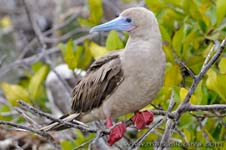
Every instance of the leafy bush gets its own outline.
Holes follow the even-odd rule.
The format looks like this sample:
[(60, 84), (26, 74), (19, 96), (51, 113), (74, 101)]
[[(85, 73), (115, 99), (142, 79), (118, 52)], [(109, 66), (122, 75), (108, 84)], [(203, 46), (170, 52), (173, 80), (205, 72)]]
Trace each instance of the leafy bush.
[[(214, 44), (216, 45), (215, 50), (219, 44), (226, 36), (226, 0), (218, 0), (214, 1), (210, 0), (145, 0), (146, 6), (155, 13), (157, 18), (162, 35), (163, 42), (163, 46), (167, 59), (167, 65), (165, 75), (165, 80), (164, 85), (158, 95), (152, 103), (164, 110), (167, 110), (172, 90), (175, 94), (176, 107), (183, 101), (192, 83), (193, 79), (189, 74), (178, 62), (182, 61), (197, 75), (200, 71), (204, 61)], [(178, 123), (178, 126), (183, 134), (181, 135), (176, 132), (173, 133), (172, 137), (184, 143), (191, 143), (195, 141), (205, 144), (207, 139), (213, 143), (219, 141), (223, 141), (225, 146), (226, 136), (226, 130), (225, 126), (226, 122), (225, 111), (220, 117), (214, 112), (206, 112), (200, 111), (198, 112), (187, 112), (182, 115)], [(81, 45), (75, 45), (71, 39), (66, 44), (62, 43), (58, 45), (61, 50), (64, 62), (67, 63), (70, 69), (80, 68), (81, 69), (87, 69), (93, 59), (96, 59), (112, 50), (120, 49), (124, 47), (128, 36), (126, 33), (120, 34), (115, 31), (111, 31), (106, 38), (105, 45), (102, 45), (98, 42), (86, 39)], [(40, 63), (33, 64), (33, 74), (25, 73), (27, 80), (22, 80), (17, 84), (1, 83), (1, 87), (6, 97), (13, 106), (17, 105), (16, 100), (21, 99), (39, 106), (43, 108), (47, 100), (45, 93), (44, 81), (46, 76), (49, 71), (49, 66)], [(219, 104), (226, 104), (226, 64), (225, 51), (222, 58), (211, 68), (200, 82), (190, 100), (192, 104), (200, 105)], [(103, 15), (102, 0), (88, 0), (90, 12), (88, 19), (78, 18), (77, 21), (81, 26), (93, 26), (101, 23)], [(61, 144), (64, 149), (69, 149), (79, 145), (85, 141), (93, 138), (94, 134), (84, 137), (79, 131), (76, 131), (81, 140), (77, 141), (63, 141)], [(165, 123), (161, 127), (155, 130), (156, 134), (152, 134), (146, 138), (140, 148), (148, 150), (151, 145), (145, 145), (145, 143), (150, 143), (160, 138), (157, 134), (163, 134), (163, 130)], [(146, 128), (136, 134), (135, 139), (141, 136), (146, 132)], [(6, 106), (0, 106), (0, 111), (3, 112), (11, 110)], [(153, 105), (148, 105), (145, 109), (154, 109)], [(0, 115), (1, 120), (9, 120), (14, 118), (5, 118)], [(125, 121), (130, 115), (119, 117)], [(171, 149), (176, 149), (179, 147), (175, 147)], [(194, 144), (191, 148), (194, 148)]]

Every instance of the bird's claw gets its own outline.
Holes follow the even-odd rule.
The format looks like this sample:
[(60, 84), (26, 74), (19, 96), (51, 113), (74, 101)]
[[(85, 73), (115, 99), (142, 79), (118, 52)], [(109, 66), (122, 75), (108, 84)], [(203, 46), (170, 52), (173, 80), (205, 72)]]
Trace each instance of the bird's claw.
[(112, 121), (110, 117), (107, 117), (106, 120), (106, 124), (107, 128), (111, 128), (113, 125)]
[[(107, 122), (108, 128), (112, 129), (111, 130), (110, 133), (108, 137), (108, 144), (111, 146), (116, 142), (121, 139), (126, 131), (126, 124), (124, 123), (117, 124), (113, 126), (109, 118), (107, 118)], [(134, 123), (137, 129), (141, 129), (148, 125), (153, 121), (153, 117), (154, 117), (153, 113), (148, 111), (144, 111), (142, 112), (136, 112), (134, 116), (131, 119)]]
[(126, 131), (126, 125), (125, 123), (121, 123), (113, 127), (111, 131), (110, 132), (109, 136), (108, 137), (108, 144), (111, 146), (116, 142), (121, 139)]
[(142, 112), (136, 112), (135, 114), (131, 119), (134, 123), (137, 129), (141, 129), (145, 127), (145, 126), (150, 124), (153, 120), (154, 115), (153, 114), (152, 112), (148, 111), (144, 111)]

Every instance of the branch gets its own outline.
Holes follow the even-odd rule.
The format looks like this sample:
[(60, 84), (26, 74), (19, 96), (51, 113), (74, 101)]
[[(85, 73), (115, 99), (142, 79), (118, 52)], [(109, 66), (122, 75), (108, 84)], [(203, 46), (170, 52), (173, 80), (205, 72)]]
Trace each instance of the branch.
[(179, 62), (178, 60), (178, 62), (182, 67), (186, 69), (186, 70), (193, 79), (197, 78), (196, 77), (193, 71), (184, 64), (185, 63), (181, 61)]
[(161, 119), (159, 120), (153, 125), (149, 128), (147, 132), (138, 139), (130, 146), (129, 150), (135, 149), (135, 148), (140, 146), (140, 145), (147, 136), (157, 128), (163, 123), (165, 119)]
[(187, 105), (183, 111), (226, 111), (226, 104), (214, 104), (212, 105)]
[(77, 150), (87, 145), (88, 144), (89, 144), (94, 140), (92, 139), (90, 140), (89, 140), (85, 142), (74, 148), (73, 149), (73, 150)]
[(22, 115), (25, 120), (29, 123), (31, 123), (29, 124), (33, 126), (31, 127), (38, 128), (41, 126), (37, 123), (30, 117), (21, 109), (20, 108), (16, 108), (16, 111), (21, 115)]
[(69, 17), (68, 19), (64, 20), (65, 21), (61, 24), (54, 26), (54, 28), (52, 28), (44, 32), (43, 34), (46, 36), (53, 33), (53, 32), (62, 28), (66, 26), (72, 22), (79, 16), (81, 15), (81, 11), (80, 13), (77, 13)]
[(214, 50), (218, 48), (220, 44), (216, 39), (214, 42), (214, 47), (213, 45), (209, 52), (207, 56), (201, 69), (202, 70), (205, 68), (209, 61), (214, 51)]
[[(186, 109), (184, 108), (188, 106), (186, 106), (189, 102), (191, 96), (194, 92), (197, 86), (205, 74), (209, 69), (216, 61), (220, 56), (224, 49), (226, 45), (226, 37), (222, 42), (219, 49), (203, 68), (200, 72), (196, 77), (193, 82), (190, 89), (185, 97), (183, 101), (179, 106), (175, 112), (176, 118), (177, 121), (179, 118), (179, 117), (183, 111), (183, 109)], [(213, 52), (211, 51), (210, 51), (211, 53)]]
[(1, 69), (2, 65), (4, 62), (6, 58), (6, 55), (3, 55), (0, 59), (0, 67)]
[[(164, 148), (166, 144), (168, 144), (171, 138), (172, 130), (175, 123), (174, 123), (173, 119), (169, 118), (168, 115), (164, 117), (168, 119), (167, 120), (165, 130), (160, 142), (159, 148), (158, 149)], [(169, 105), (168, 107), (167, 114), (170, 113), (175, 105), (174, 98), (174, 93), (172, 90), (172, 92)]]
[(44, 39), (43, 39), (45, 43), (51, 43), (56, 44), (57, 43), (64, 42), (70, 38), (74, 35), (80, 33), (85, 33), (83, 32), (88, 33), (89, 29), (90, 28), (79, 28), (81, 29), (76, 29), (69, 32), (58, 38), (52, 38), (44, 37)]
[[(180, 118), (181, 114), (187, 111), (198, 111), (203, 110), (207, 111), (214, 110), (225, 110), (226, 106), (226, 105), (203, 105), (205, 106), (197, 105), (192, 105), (189, 103), (190, 99), (190, 98), (194, 92), (197, 86), (205, 74), (208, 70), (216, 61), (220, 56), (224, 49), (226, 45), (226, 37), (222, 42), (219, 50), (214, 54), (212, 58), (210, 58), (210, 56), (212, 53), (214, 48), (210, 51), (207, 58), (206, 59), (200, 72), (196, 77), (191, 70), (182, 63), (184, 67), (188, 70), (189, 74), (193, 77), (193, 82), (190, 89), (185, 97), (183, 101), (176, 110), (176, 111), (173, 112), (174, 120), (169, 118), (167, 120), (166, 127), (160, 143), (160, 147), (157, 149), (160, 150), (164, 149), (165, 145), (168, 145), (171, 137), (172, 131), (177, 120)], [(168, 110), (170, 108), (169, 106)]]
[[(1, 70), (0, 68), (0, 78), (4, 76), (5, 74), (14, 69), (24, 65), (30, 65), (44, 58), (44, 54), (46, 55), (50, 55), (54, 53), (58, 52), (61, 50), (57, 47), (53, 47), (48, 49), (47, 48), (46, 52), (42, 52), (26, 58), (19, 60), (13, 62), (5, 66), (2, 66)], [(94, 33), (90, 35), (88, 34), (83, 36), (73, 41), (75, 45), (79, 44), (83, 42), (84, 42), (84, 40), (88, 39), (92, 39), (98, 35), (97, 33)]]
[(23, 129), (23, 130), (31, 132), (36, 134), (44, 138), (49, 142), (58, 150), (59, 150), (61, 149), (59, 144), (58, 144), (54, 141), (53, 137), (46, 132), (45, 132), (38, 130), (28, 127), (24, 126), (9, 122), (5, 121), (0, 121), (0, 125), (5, 125), (14, 127), (19, 129)]
[[(83, 124), (79, 124), (79, 122), (75, 124), (72, 122), (64, 121), (63, 119), (59, 119), (52, 117), (52, 116), (41, 111), (22, 101), (18, 101), (18, 102), (20, 105), (20, 107), (28, 112), (32, 112), (30, 113), (37, 115), (41, 117), (44, 117), (52, 121), (58, 123), (56, 124), (66, 126), (68, 127), (77, 128), (81, 130), (93, 133), (97, 133), (97, 135), (95, 139), (92, 141), (95, 141), (101, 137), (105, 135), (109, 134), (110, 131), (108, 130), (96, 129), (92, 129), (82, 123)], [(136, 141), (141, 143), (146, 137), (147, 136), (164, 121), (162, 120), (160, 120), (149, 129), (147, 133), (142, 136), (139, 141)], [(160, 114), (164, 115), (168, 112), (160, 111), (152, 111), (155, 115)], [(133, 123), (130, 119), (126, 121), (126, 126), (128, 127), (134, 124)], [(171, 116), (172, 114), (168, 115)], [(87, 144), (89, 143), (88, 141)], [(85, 146), (85, 143), (84, 144)]]
[(159, 115), (166, 116), (172, 119), (174, 118), (174, 114), (173, 113), (161, 110), (151, 110), (151, 112), (155, 115)]
[(175, 130), (184, 140), (187, 145), (189, 144), (189, 141), (186, 136), (178, 127), (177, 125), (175, 128)]
[(22, 108), (26, 109), (27, 110), (32, 113), (33, 113), (42, 117), (44, 117), (52, 121), (59, 123), (61, 125), (68, 127), (72, 127), (76, 128), (90, 132), (97, 132), (97, 129), (92, 129), (87, 127), (89, 126), (84, 125), (84, 123), (79, 123), (77, 120), (76, 124), (66, 121), (65, 121), (62, 119), (55, 118), (50, 115), (39, 110), (26, 103), (22, 101), (18, 101), (18, 102)]
[(48, 55), (46, 55), (46, 47), (47, 47), (44, 41), (44, 35), (43, 37), (42, 33), (34, 19), (31, 11), (29, 8), (27, 2), (26, 4), (26, 0), (22, 0), (24, 7), (30, 23), (37, 38), (39, 43), (40, 44), (42, 48), (41, 49), (44, 56), (44, 58), (46, 62), (50, 67), (51, 69), (56, 75), (60, 81), (61, 81), (69, 95), (71, 94), (72, 90), (68, 84), (58, 73), (59, 72), (56, 72), (52, 63)]

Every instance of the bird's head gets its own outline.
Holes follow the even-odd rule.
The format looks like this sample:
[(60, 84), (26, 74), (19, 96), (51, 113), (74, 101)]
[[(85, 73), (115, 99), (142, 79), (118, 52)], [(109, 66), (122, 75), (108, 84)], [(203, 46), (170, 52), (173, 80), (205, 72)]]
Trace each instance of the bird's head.
[(126, 31), (132, 34), (133, 33), (138, 33), (142, 31), (145, 31), (153, 29), (153, 27), (155, 28), (157, 24), (157, 21), (153, 13), (147, 9), (142, 7), (135, 7), (124, 10), (117, 18), (116, 18), (110, 21), (100, 25), (94, 27), (89, 31), (92, 32), (108, 31), (113, 30), (122, 31)]

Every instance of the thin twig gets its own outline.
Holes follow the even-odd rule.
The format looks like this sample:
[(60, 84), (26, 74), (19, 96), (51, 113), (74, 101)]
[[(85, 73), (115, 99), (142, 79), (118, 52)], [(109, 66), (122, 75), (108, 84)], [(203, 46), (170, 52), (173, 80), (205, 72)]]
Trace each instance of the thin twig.
[(55, 68), (52, 63), (48, 55), (46, 55), (46, 48), (47, 48), (46, 44), (44, 40), (44, 37), (41, 31), (38, 26), (33, 17), (32, 12), (28, 6), (28, 3), (27, 5), (26, 0), (22, 0), (24, 7), (30, 23), (37, 38), (39, 43), (40, 44), (42, 48), (41, 49), (44, 56), (45, 62), (49, 65), (51, 69), (56, 75), (60, 81), (64, 86), (69, 95), (71, 94), (72, 90), (66, 81), (60, 76), (58, 72), (56, 72), (54, 68)]
[(189, 107), (187, 107), (182, 111), (224, 111), (222, 110), (226, 111), (226, 104), (213, 104), (211, 105), (189, 105)]
[[(12, 70), (21, 66), (25, 64), (28, 65), (30, 65), (44, 58), (44, 54), (46, 55), (50, 55), (54, 53), (58, 52), (61, 50), (57, 47), (53, 47), (48, 49), (47, 48), (46, 52), (42, 52), (26, 58), (19, 60), (17, 60), (7, 65), (3, 66), (2, 67), (0, 70), (0, 78), (4, 76), (7, 73)], [(97, 33), (94, 33), (90, 35), (88, 34), (87, 34), (73, 41), (75, 45), (79, 44), (83, 42), (84, 42), (84, 40), (88, 39), (92, 39), (98, 35)]]
[(2, 65), (6, 58), (6, 55), (3, 55), (0, 59), (0, 67), (1, 69)]
[(35, 108), (34, 108), (30, 105), (22, 101), (18, 101), (19, 104), (24, 108), (28, 110), (29, 110), (29, 112), (37, 113), (35, 114), (46, 118), (52, 121), (57, 122), (64, 126), (68, 127), (72, 127), (87, 131), (88, 132), (97, 132), (97, 129), (91, 129), (87, 127), (89, 126), (85, 126), (82, 124), (74, 124), (70, 122), (65, 121), (61, 119), (55, 118), (50, 115), (43, 112)]
[(159, 120), (149, 128), (147, 132), (138, 139), (130, 146), (129, 150), (131, 150), (135, 148), (140, 146), (140, 145), (147, 136), (157, 128), (164, 122), (164, 119), (161, 119)]
[(224, 49), (226, 45), (226, 37), (222, 42), (220, 47), (218, 51), (215, 54), (208, 62), (204, 68), (200, 72), (196, 77), (192, 84), (190, 89), (185, 97), (183, 101), (179, 106), (175, 112), (176, 117), (177, 121), (179, 117), (182, 113), (183, 111), (186, 107), (190, 107), (189, 106), (188, 104), (191, 96), (194, 92), (199, 83), (205, 74), (209, 69), (215, 62), (220, 56)]
[(151, 103), (149, 104), (157, 110), (163, 110), (162, 106), (160, 106), (162, 105), (158, 106), (155, 105)]
[(174, 108), (175, 104), (176, 104), (174, 100), (174, 97), (175, 95), (173, 90), (170, 98), (170, 102), (168, 108), (167, 113), (171, 113), (169, 112)]
[(73, 149), (73, 150), (77, 150), (85, 146), (93, 141), (93, 139), (89, 140), (85, 142), (74, 148)]
[(166, 145), (168, 145), (171, 138), (172, 132), (173, 127), (174, 129), (174, 121), (173, 120), (168, 118), (166, 124), (165, 130), (163, 135), (161, 139), (161, 142), (160, 142), (158, 150), (163, 150), (161, 149), (165, 148)]
[(202, 70), (205, 68), (209, 61), (215, 49), (219, 47), (219, 43), (216, 39), (214, 42), (214, 46), (212, 46), (207, 56), (201, 69)]
[(186, 70), (193, 79), (197, 78), (196, 77), (194, 73), (190, 68), (186, 66), (184, 62), (180, 61), (181, 62), (178, 62), (182, 67), (186, 69)]
[(45, 132), (31, 128), (32, 127), (28, 127), (21, 125), (10, 122), (4, 121), (0, 121), (0, 125), (5, 125), (14, 127), (19, 129), (23, 129), (23, 130), (31, 132), (36, 134), (44, 138), (49, 142), (58, 150), (59, 150), (61, 149), (59, 144), (57, 144), (54, 140), (52, 136)]
[(90, 28), (79, 28), (81, 29), (77, 29), (69, 32), (58, 38), (52, 38), (44, 37), (44, 39), (43, 39), (45, 43), (51, 43), (56, 44), (57, 43), (64, 42), (70, 38), (74, 35), (80, 33), (88, 33), (89, 29)]
[(91, 148), (93, 144), (95, 144), (98, 140), (99, 139), (105, 135), (100, 129), (99, 132), (98, 130), (94, 139), (93, 139), (89, 145), (89, 149), (93, 149)]
[(165, 115), (165, 119), (167, 116), (167, 120), (165, 129), (164, 134), (163, 133), (159, 146), (161, 146), (157, 149), (165, 148), (163, 147), (170, 142), (172, 130), (174, 125), (175, 124), (173, 119), (169, 118), (168, 115), (168, 113), (170, 113), (175, 105), (174, 98), (174, 92), (173, 90), (171, 96), (170, 101), (167, 112), (168, 112), (167, 115), (166, 117)]
[(19, 60), (23, 59), (26, 54), (27, 54), (30, 49), (32, 49), (32, 46), (37, 43), (37, 38), (35, 38), (31, 40), (21, 51), (22, 51), (20, 55), (19, 55), (17, 60)]
[(27, 119), (27, 123), (28, 121), (30, 124), (31, 125), (36, 128), (39, 128), (41, 126), (37, 123), (30, 117), (22, 110), (20, 108), (16, 108), (16, 111), (20, 113), (23, 117), (26, 121)]
[(151, 110), (151, 112), (155, 115), (157, 115), (168, 116), (168, 117), (173, 119), (174, 118), (174, 114), (173, 113), (161, 110)]
[[(183, 113), (190, 110), (191, 111), (195, 111), (206, 110), (210, 111), (211, 110), (216, 110), (216, 108), (225, 109), (225, 105), (203, 106), (199, 106), (191, 105), (189, 102), (191, 97), (199, 83), (205, 74), (208, 70), (216, 61), (220, 56), (224, 49), (226, 45), (226, 37), (222, 42), (220, 47), (218, 51), (210, 58), (204, 62), (204, 66), (201, 70), (199, 74), (193, 78), (193, 82), (190, 89), (185, 97), (183, 101), (179, 106), (176, 111), (173, 112), (174, 118), (175, 116), (174, 120), (168, 118), (164, 133), (161, 140), (160, 147), (157, 149), (161, 150), (164, 149), (165, 145), (168, 144), (170, 137), (170, 136), (172, 133), (172, 129), (180, 117), (182, 113)], [(209, 52), (212, 53), (212, 51)], [(165, 144), (163, 143), (164, 141), (165, 143)], [(210, 53), (209, 55), (211, 55)]]
[(207, 143), (211, 142), (210, 141), (209, 137), (208, 136), (208, 135), (205, 130), (203, 130), (202, 120), (205, 118), (199, 118), (194, 115), (193, 115), (196, 119), (198, 123), (198, 125), (200, 128), (200, 129), (202, 132), (203, 137), (205, 138)]
[(187, 145), (189, 144), (189, 142), (185, 134), (184, 135), (184, 131), (183, 133), (180, 128), (179, 129), (177, 125), (175, 128), (175, 130), (184, 140)]
[(43, 34), (46, 36), (53, 33), (53, 32), (62, 28), (66, 26), (72, 22), (73, 20), (74, 22), (76, 18), (81, 15), (81, 13), (77, 13), (75, 14), (74, 14), (67, 19), (66, 20), (65, 19), (63, 23), (58, 25), (54, 26), (54, 28), (52, 28), (44, 32)]

